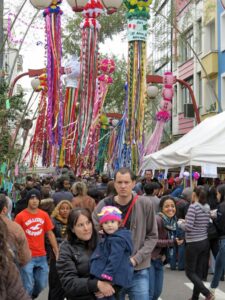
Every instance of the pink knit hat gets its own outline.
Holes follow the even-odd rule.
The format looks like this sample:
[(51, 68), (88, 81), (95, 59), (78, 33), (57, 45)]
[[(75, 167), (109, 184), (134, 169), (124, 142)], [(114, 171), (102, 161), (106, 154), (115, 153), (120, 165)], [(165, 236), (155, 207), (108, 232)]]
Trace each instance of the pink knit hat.
[(108, 221), (112, 221), (113, 220), (121, 222), (122, 218), (122, 213), (117, 207), (111, 206), (104, 206), (101, 211), (98, 215), (99, 221), (100, 224), (104, 223)]

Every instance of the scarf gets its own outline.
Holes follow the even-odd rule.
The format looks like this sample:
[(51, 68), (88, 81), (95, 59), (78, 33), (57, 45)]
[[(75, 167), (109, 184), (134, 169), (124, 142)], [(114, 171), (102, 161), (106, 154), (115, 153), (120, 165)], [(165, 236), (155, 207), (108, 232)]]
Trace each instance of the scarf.
[(160, 211), (159, 215), (162, 219), (164, 227), (165, 228), (167, 229), (168, 233), (168, 238), (171, 239), (175, 238), (176, 234), (177, 226), (177, 220), (176, 216), (175, 216), (171, 218), (170, 218), (161, 212)]

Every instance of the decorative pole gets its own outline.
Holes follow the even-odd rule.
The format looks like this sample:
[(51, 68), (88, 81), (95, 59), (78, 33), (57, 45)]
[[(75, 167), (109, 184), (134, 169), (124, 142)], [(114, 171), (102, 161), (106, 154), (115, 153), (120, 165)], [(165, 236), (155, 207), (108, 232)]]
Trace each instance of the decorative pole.
[(149, 7), (153, 0), (123, 0), (128, 10), (127, 14), (128, 28), (128, 43), (129, 43), (128, 60), (128, 118), (126, 139), (127, 153), (131, 153), (131, 169), (137, 174), (139, 168), (141, 155), (143, 151), (144, 141), (144, 135), (143, 131), (144, 123), (144, 118), (146, 95), (146, 65), (147, 59), (146, 50), (147, 30), (148, 26), (147, 22), (149, 18)]

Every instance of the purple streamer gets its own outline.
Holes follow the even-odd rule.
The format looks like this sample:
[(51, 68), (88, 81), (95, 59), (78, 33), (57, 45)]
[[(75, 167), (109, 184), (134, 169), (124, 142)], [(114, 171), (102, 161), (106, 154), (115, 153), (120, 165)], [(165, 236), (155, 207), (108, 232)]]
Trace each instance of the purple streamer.
[(52, 129), (52, 118), (53, 98), (52, 79), (52, 59), (51, 44), (50, 40), (51, 34), (51, 15), (46, 15), (46, 26), (47, 44), (48, 48), (47, 49), (47, 71), (48, 91), (48, 100), (47, 117), (48, 131), (47, 129), (49, 141), (51, 145), (54, 144), (54, 137)]
[(59, 61), (59, 79), (58, 77), (59, 83), (59, 110), (58, 129), (58, 145), (60, 145), (62, 144), (63, 126), (63, 102), (62, 87), (61, 74), (62, 76), (61, 64), (62, 52), (61, 33), (61, 14), (58, 14), (57, 17), (57, 21), (56, 25), (58, 29), (58, 45)]

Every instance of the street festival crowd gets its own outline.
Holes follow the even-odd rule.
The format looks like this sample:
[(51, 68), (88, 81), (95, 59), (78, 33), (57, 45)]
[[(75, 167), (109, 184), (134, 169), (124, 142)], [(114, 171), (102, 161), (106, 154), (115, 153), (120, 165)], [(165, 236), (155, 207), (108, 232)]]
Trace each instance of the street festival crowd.
[[(177, 175), (168, 175), (168, 179), (163, 182), (154, 177), (151, 170), (146, 170), (143, 177), (138, 178), (127, 168), (120, 168), (111, 180), (107, 175), (76, 177), (66, 165), (58, 179), (51, 176), (40, 178), (27, 176), (24, 184), (14, 183), (12, 194), (8, 195), (2, 188), (0, 196), (0, 300), (22, 300), (35, 299), (48, 285), (48, 300), (57, 300), (127, 299), (136, 300), (155, 300), (159, 298), (165, 285), (164, 278), (164, 266), (166, 265), (173, 270), (185, 270), (186, 277), (194, 284), (190, 299), (195, 300), (202, 294), (205, 300), (215, 299), (215, 290), (224, 278), (225, 256), (225, 183), (218, 178), (213, 180), (200, 177), (197, 184), (192, 188), (185, 185), (184, 180)], [(209, 271), (214, 273), (209, 289), (204, 284)]]

